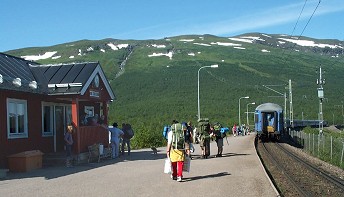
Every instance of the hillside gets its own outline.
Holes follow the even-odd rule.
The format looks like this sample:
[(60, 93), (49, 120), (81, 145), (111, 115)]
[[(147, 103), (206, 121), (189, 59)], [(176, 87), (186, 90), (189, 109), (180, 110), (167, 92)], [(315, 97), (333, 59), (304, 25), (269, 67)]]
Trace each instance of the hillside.
[[(343, 48), (344, 43), (337, 40), (320, 40), (302, 37), (297, 39), (286, 35), (270, 35), (258, 33), (251, 33), (228, 38), (209, 35), (189, 35), (166, 38), (159, 40), (125, 40), (107, 39), (95, 41), (85, 40), (62, 44), (54, 46), (13, 50), (6, 53), (43, 63), (58, 63), (88, 61), (99, 61), (109, 79), (117, 98), (112, 104), (110, 110), (110, 121), (129, 122), (143, 134), (147, 140), (145, 145), (135, 144), (139, 146), (162, 143), (160, 138), (163, 125), (170, 123), (173, 119), (196, 122), (197, 118), (197, 93), (198, 69), (203, 66), (218, 64), (219, 68), (205, 68), (200, 71), (200, 95), (201, 117), (208, 117), (212, 122), (218, 121), (228, 126), (238, 123), (238, 101), (240, 97), (250, 96), (250, 99), (241, 99), (241, 121), (245, 124), (247, 103), (255, 102), (259, 104), (267, 102), (274, 102), (284, 106), (284, 99), (274, 92), (261, 85), (277, 85), (272, 88), (282, 93), (287, 92), (287, 84), (290, 78), (292, 83), (294, 114), (294, 119), (301, 119), (303, 114), (304, 119), (317, 119), (319, 106), (316, 81), (319, 76), (318, 72), (320, 65), (325, 72), (326, 85), (324, 85), (325, 101), (323, 106), (324, 114), (324, 119), (331, 123), (343, 124), (342, 109), (335, 105), (343, 105), (343, 89), (344, 85)], [(249, 105), (249, 111), (253, 111), (256, 106)], [(254, 117), (250, 114), (251, 125)]]

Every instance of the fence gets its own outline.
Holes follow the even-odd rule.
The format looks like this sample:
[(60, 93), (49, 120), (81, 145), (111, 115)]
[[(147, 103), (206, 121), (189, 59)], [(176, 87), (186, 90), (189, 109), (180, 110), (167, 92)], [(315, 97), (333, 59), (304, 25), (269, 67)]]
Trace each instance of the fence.
[(289, 135), (295, 142), (303, 148), (303, 150), (316, 157), (322, 160), (330, 163), (344, 169), (344, 163), (343, 159), (344, 155), (344, 138), (334, 138), (330, 135), (322, 134), (306, 133), (302, 131), (298, 131), (290, 130)]

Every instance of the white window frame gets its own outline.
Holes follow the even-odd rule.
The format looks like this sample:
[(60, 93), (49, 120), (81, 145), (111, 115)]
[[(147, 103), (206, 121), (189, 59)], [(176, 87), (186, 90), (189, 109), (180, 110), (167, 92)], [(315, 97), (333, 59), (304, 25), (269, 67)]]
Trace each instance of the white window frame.
[[(15, 139), (24, 138), (28, 138), (28, 120), (27, 105), (27, 101), (25, 100), (9, 98), (7, 98), (7, 137), (9, 139)], [(16, 132), (14, 133), (10, 133), (10, 115), (9, 110), (10, 112), (9, 104), (12, 103), (16, 105), (21, 104), (25, 105), (24, 106), (24, 127), (24, 131), (23, 133), (19, 133), (18, 130), (18, 114), (19, 113), (15, 114), (15, 126)]]
[[(49, 137), (53, 136), (54, 132), (54, 123), (55, 113), (54, 115), (55, 108), (53, 104), (49, 103), (44, 103), (43, 101), (42, 106), (42, 136), (45, 137)], [(45, 131), (44, 128), (44, 107), (50, 107), (50, 124), (49, 126), (51, 130), (49, 131)]]

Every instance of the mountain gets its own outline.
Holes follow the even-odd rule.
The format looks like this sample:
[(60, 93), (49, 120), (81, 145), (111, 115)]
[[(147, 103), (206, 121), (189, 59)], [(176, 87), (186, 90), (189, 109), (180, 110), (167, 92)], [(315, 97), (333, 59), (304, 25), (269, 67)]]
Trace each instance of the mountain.
[[(218, 64), (219, 68), (205, 68), (200, 71), (200, 105), (201, 117), (207, 117), (213, 122), (218, 121), (227, 126), (237, 123), (239, 118), (238, 111), (239, 97), (250, 96), (250, 99), (241, 99), (241, 122), (246, 123), (246, 110), (253, 112), (256, 106), (247, 104), (254, 102), (258, 104), (269, 102), (274, 102), (284, 107), (284, 97), (280, 94), (289, 93), (287, 81), (291, 80), (294, 119), (318, 119), (319, 104), (316, 81), (319, 77), (319, 66), (325, 72), (322, 77), (326, 79), (324, 87), (325, 100), (323, 106), (325, 120), (331, 123), (344, 124), (344, 117), (342, 113), (343, 105), (344, 69), (343, 65), (344, 55), (343, 48), (344, 42), (332, 39), (322, 40), (304, 37), (296, 37), (285, 35), (271, 35), (259, 33), (250, 33), (231, 37), (219, 37), (211, 35), (185, 35), (155, 40), (125, 40), (107, 39), (94, 41), (84, 40), (47, 47), (38, 47), (13, 50), (5, 53), (42, 63), (59, 63), (89, 61), (99, 61), (103, 67), (117, 98), (110, 106), (110, 121), (129, 122), (141, 132), (143, 142), (136, 142), (137, 147), (162, 144), (160, 137), (164, 125), (169, 124), (174, 119), (196, 123), (198, 94), (197, 90), (198, 80), (198, 71), (200, 67)], [(253, 124), (253, 115), (249, 113), (249, 124)], [(289, 114), (289, 99), (286, 106)], [(269, 89), (262, 85), (271, 85)]]

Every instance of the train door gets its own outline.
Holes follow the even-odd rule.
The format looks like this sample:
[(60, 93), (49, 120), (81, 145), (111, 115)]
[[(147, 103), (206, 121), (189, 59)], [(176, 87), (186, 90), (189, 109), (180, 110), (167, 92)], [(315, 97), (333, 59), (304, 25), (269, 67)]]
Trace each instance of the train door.
[(265, 133), (267, 132), (268, 120), (267, 122), (268, 116), (267, 118), (268, 114), (265, 112), (261, 112), (262, 114), (262, 132)]
[(259, 124), (260, 126), (261, 124), (261, 117), (259, 116), (259, 112), (256, 111), (255, 114), (254, 123), (255, 121), (255, 131), (257, 132), (261, 131)]

